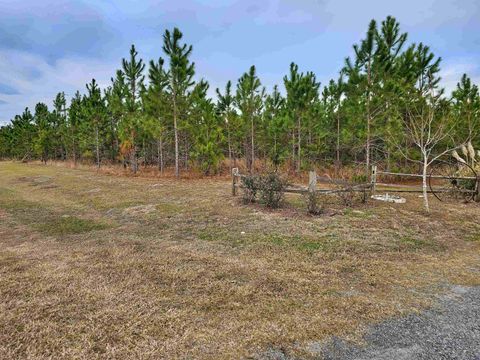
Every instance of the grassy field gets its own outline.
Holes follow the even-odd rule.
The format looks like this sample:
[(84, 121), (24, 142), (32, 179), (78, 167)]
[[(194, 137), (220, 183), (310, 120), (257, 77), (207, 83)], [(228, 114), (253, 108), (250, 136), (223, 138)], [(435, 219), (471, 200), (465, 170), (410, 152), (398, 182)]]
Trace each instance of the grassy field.
[(404, 205), (377, 202), (337, 212), (333, 215), (312, 217), (292, 205), (283, 210), (268, 211), (258, 206), (245, 206), (230, 194), (230, 182), (218, 179), (188, 180), (112, 176), (87, 170), (0, 162), (0, 359), (84, 358), (89, 359), (259, 358), (264, 351), (275, 347), (308, 359), (312, 345), (334, 335), (356, 339), (366, 325), (434, 305), (435, 295), (445, 290), (447, 284), (480, 285), (480, 207), (476, 204), (443, 204), (432, 199), (433, 214), (426, 216), (421, 212), (421, 199), (412, 195)]

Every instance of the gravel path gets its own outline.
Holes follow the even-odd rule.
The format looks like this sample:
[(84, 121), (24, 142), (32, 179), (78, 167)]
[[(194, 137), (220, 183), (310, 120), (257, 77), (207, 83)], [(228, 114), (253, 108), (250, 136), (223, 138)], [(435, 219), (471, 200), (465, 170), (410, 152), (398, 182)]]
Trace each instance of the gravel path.
[[(480, 287), (473, 287), (453, 286), (449, 294), (441, 297), (437, 306), (433, 309), (414, 315), (387, 321), (371, 328), (367, 333), (364, 338), (367, 345), (363, 347), (354, 346), (336, 337), (327, 343), (311, 343), (308, 349), (315, 358), (329, 360), (451, 360), (480, 360)], [(286, 355), (281, 351), (272, 349), (259, 358), (263, 360), (300, 360)]]
[(450, 294), (441, 298), (439, 306), (423, 313), (385, 322), (372, 328), (365, 336), (367, 346), (363, 348), (349, 346), (341, 340), (335, 340), (325, 347), (323, 351), (325, 359), (388, 360), (452, 359), (473, 360), (480, 360), (480, 287), (468, 287), (454, 286)]

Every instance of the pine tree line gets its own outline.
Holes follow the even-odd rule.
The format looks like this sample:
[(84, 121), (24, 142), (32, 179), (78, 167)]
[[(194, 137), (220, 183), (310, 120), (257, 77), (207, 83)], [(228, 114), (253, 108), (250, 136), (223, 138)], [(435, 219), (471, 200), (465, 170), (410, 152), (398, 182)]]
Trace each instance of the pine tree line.
[(346, 59), (337, 79), (333, 79), (322, 88), (313, 72), (302, 72), (294, 62), (283, 80), (284, 91), (277, 86), (268, 94), (253, 66), (239, 78), (235, 85), (229, 80), (224, 89), (216, 89), (216, 100), (208, 96), (209, 85), (206, 80), (194, 81), (195, 65), (191, 59), (193, 47), (183, 42), (181, 30), (164, 31), (162, 48), (164, 56), (147, 64), (139, 57), (134, 45), (106, 89), (101, 89), (93, 78), (83, 95), (77, 91), (68, 104), (64, 92), (57, 95), (50, 110), (43, 102), (36, 105), (33, 114), (28, 108), (0, 130), (0, 157), (22, 159), (89, 161), (99, 167), (106, 162), (119, 162), (137, 172), (140, 164), (155, 166), (162, 172), (168, 167), (174, 167), (176, 176), (193, 166), (208, 174), (216, 173), (224, 159), (228, 159), (231, 168), (241, 159), (250, 173), (259, 161), (275, 167), (286, 166), (298, 172), (315, 164), (334, 164), (337, 168), (354, 163), (363, 163), (368, 168), (372, 162), (382, 162), (389, 168), (402, 166), (407, 158), (420, 158), (418, 150), (406, 134), (407, 118), (412, 106), (420, 103), (442, 109), (442, 117), (447, 117), (454, 131), (445, 138), (445, 142), (472, 141), (476, 147), (480, 145), (477, 131), (480, 118), (480, 98), (477, 86), (464, 74), (451, 96), (446, 96), (440, 85), (440, 59), (424, 44), (407, 44), (407, 33), (402, 33), (396, 18), (388, 17), (380, 24), (371, 21), (364, 39), (354, 46), (354, 57)]

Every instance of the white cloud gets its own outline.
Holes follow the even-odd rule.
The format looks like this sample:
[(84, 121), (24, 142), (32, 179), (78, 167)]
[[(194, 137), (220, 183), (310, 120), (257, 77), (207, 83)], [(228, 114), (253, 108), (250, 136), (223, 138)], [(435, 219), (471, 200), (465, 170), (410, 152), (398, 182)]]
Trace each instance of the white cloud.
[(330, 29), (347, 30), (355, 30), (362, 28), (366, 33), (368, 22), (372, 19), (383, 20), (387, 15), (391, 15), (397, 18), (402, 25), (402, 29), (411, 28), (418, 30), (424, 28), (433, 28), (456, 22), (465, 23), (471, 19), (476, 19), (479, 12), (478, 0), (424, 0), (420, 1), (414, 0), (393, 1), (383, 0), (382, 1), (374, 0), (355, 1), (347, 0), (328, 0), (326, 3), (326, 11), (333, 15), (330, 25)]
[(455, 89), (457, 84), (460, 80), (463, 74), (467, 74), (471, 79), (474, 84), (480, 85), (480, 65), (472, 59), (466, 58), (461, 58), (457, 59), (452, 59), (447, 62), (443, 62), (441, 65), (440, 75), (442, 79), (441, 84), (445, 89), (446, 96), (450, 96), (451, 92)]
[(0, 50), (0, 81), (18, 90), (19, 94), (13, 95), (0, 94), (0, 99), (7, 104), (0, 104), (0, 122), (7, 122), (26, 107), (33, 109), (36, 103), (43, 102), (50, 106), (57, 93), (63, 91), (70, 97), (78, 90), (85, 92), (85, 84), (95, 78), (101, 87), (109, 86), (110, 80), (119, 64), (86, 58), (70, 57), (57, 60), (54, 64), (50, 64), (41, 57), (24, 52), (11, 50)]

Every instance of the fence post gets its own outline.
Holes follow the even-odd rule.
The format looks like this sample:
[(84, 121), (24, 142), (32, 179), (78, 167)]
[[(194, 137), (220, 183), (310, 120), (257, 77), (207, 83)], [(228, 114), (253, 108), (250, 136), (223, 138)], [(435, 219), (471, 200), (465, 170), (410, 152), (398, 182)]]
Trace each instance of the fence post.
[(308, 191), (311, 192), (315, 192), (317, 183), (317, 176), (316, 171), (311, 171), (309, 172), (309, 176)]
[(376, 165), (372, 165), (371, 180), (372, 194), (374, 194), (376, 189), (377, 166)]
[(236, 188), (238, 172), (238, 168), (232, 168), (232, 195), (235, 196), (236, 196)]

